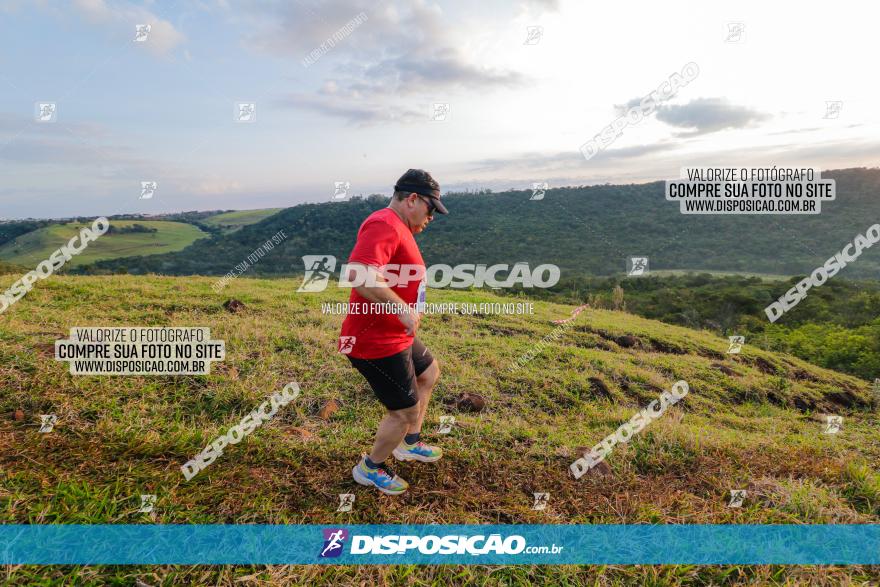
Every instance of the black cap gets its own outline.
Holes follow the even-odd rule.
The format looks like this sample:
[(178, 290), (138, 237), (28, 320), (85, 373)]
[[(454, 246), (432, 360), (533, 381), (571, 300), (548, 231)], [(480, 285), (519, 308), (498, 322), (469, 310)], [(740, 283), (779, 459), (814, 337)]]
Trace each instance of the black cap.
[(440, 186), (427, 171), (420, 169), (408, 169), (399, 179), (394, 187), (394, 191), (402, 191), (413, 192), (431, 198), (434, 205), (437, 211), (442, 214), (448, 214), (448, 211), (440, 200)]

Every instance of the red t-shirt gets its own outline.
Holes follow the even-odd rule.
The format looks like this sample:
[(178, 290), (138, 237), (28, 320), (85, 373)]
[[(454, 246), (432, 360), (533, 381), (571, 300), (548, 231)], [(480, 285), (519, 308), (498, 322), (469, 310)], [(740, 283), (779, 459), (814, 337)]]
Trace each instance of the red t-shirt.
[[(412, 345), (414, 337), (406, 334), (406, 329), (395, 314), (386, 312), (377, 313), (366, 310), (372, 303), (352, 289), (349, 301), (351, 305), (357, 304), (360, 312), (355, 314), (351, 309), (342, 324), (339, 350), (355, 358), (371, 359), (388, 357), (401, 351)], [(392, 209), (386, 208), (373, 213), (360, 225), (356, 243), (347, 262), (372, 266), (380, 269), (387, 265), (414, 265), (422, 267), (419, 275), (424, 276), (425, 272), (424, 262), (414, 238), (408, 227)], [(404, 284), (399, 283), (391, 288), (406, 304), (415, 304), (418, 300), (420, 286), (425, 278), (420, 279), (410, 279)], [(394, 270), (393, 274), (404, 276), (404, 270)]]

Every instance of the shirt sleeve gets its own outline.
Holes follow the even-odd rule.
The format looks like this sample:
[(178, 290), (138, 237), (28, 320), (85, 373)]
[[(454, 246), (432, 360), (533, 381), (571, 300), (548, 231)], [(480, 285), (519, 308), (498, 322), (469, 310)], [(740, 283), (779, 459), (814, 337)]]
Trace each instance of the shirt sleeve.
[(379, 267), (386, 266), (398, 247), (400, 241), (398, 232), (394, 227), (382, 221), (373, 221), (367, 223), (360, 232), (355, 245), (348, 260), (349, 263), (359, 263), (370, 266)]

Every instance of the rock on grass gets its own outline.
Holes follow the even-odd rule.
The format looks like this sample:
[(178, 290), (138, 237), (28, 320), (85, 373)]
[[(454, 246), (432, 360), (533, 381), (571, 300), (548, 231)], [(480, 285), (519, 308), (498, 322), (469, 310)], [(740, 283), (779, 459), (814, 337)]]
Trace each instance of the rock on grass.
[(309, 430), (303, 427), (291, 427), (285, 431), (296, 436), (305, 441), (315, 440), (315, 435)]
[(463, 411), (476, 412), (480, 412), (484, 410), (486, 406), (486, 398), (478, 394), (464, 393), (457, 399), (456, 404), (457, 408)]
[(233, 313), (237, 313), (245, 310), (246, 306), (240, 301), (235, 299), (231, 299), (224, 302), (223, 306), (228, 312)]
[(630, 335), (623, 335), (616, 339), (617, 344), (624, 348), (631, 348), (636, 347), (640, 343), (639, 339), (634, 336)]
[(332, 416), (339, 410), (339, 403), (335, 399), (331, 399), (322, 406), (318, 414), (321, 419), (329, 421)]

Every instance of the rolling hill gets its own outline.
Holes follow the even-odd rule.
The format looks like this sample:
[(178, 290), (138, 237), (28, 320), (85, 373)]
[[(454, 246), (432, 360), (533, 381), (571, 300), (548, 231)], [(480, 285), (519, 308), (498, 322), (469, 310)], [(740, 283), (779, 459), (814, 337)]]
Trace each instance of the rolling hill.
[[(108, 233), (90, 244), (82, 253), (72, 258), (68, 265), (72, 267), (89, 264), (99, 260), (130, 256), (134, 254), (145, 255), (167, 253), (182, 250), (201, 238), (209, 236), (193, 225), (179, 222), (172, 222), (141, 220), (112, 220), (111, 227), (123, 228), (138, 224), (157, 232)], [(89, 223), (70, 222), (53, 224), (25, 233), (0, 246), (0, 260), (32, 268), (45, 259)]]
[[(859, 379), (810, 365), (794, 357), (745, 346), (740, 354), (728, 354), (728, 341), (708, 332), (673, 326), (621, 312), (588, 308), (573, 318), (573, 306), (536, 301), (533, 315), (425, 315), (419, 334), (440, 362), (442, 374), (424, 425), (426, 439), (445, 448), (443, 460), (431, 465), (392, 463), (412, 488), (396, 499), (358, 486), (350, 477), (351, 466), (370, 443), (382, 410), (363, 380), (335, 350), (342, 316), (322, 313), (321, 303), (347, 301), (347, 290), (332, 286), (320, 294), (294, 294), (300, 280), (237, 279), (218, 296), (207, 277), (56, 276), (36, 287), (0, 320), (0, 523), (74, 524), (127, 523), (294, 524), (445, 523), (573, 524), (880, 523), (880, 489), (877, 396)], [(880, 580), (880, 570), (871, 567), (713, 566), (358, 567), (320, 566), (77, 567), (83, 582), (132, 584), (136, 577), (149, 584), (451, 584), (656, 584), (871, 584)], [(72, 377), (66, 364), (53, 360), (54, 339), (67, 337), (70, 327), (81, 326), (204, 326), (226, 343), (227, 358), (206, 377)], [(272, 393), (294, 379), (300, 383), (303, 395), (189, 482), (182, 477), (179, 466)], [(572, 479), (569, 464), (681, 378), (690, 383), (689, 395), (608, 457), (609, 470)], [(12, 585), (61, 582), (63, 567), (15, 566), (4, 571)], [(441, 290), (429, 292), (429, 303), (510, 302), (490, 293)], [(455, 400), (465, 392), (484, 395), (487, 409), (477, 414), (456, 407)], [(140, 494), (156, 494), (155, 514), (137, 514)], [(59, 415), (52, 433), (38, 434), (39, 414)], [(823, 434), (826, 413), (844, 417), (838, 434)], [(336, 513), (341, 492), (357, 494), (351, 513)], [(749, 495), (741, 508), (727, 507), (731, 489), (746, 489)], [(436, 434), (440, 415), (456, 417), (451, 434)], [(533, 510), (533, 491), (550, 493), (547, 510)], [(221, 305), (230, 297), (243, 301), (244, 309), (231, 315)], [(571, 318), (565, 330), (551, 321)], [(519, 357), (535, 355), (515, 369)]]
[(43, 227), (53, 224), (54, 222), (50, 220), (12, 220), (0, 222), (0, 246), (20, 236)]
[(203, 224), (220, 228), (225, 232), (233, 232), (245, 226), (257, 223), (275, 214), (284, 208), (270, 208), (268, 209), (259, 209), (228, 212), (208, 217), (202, 221)]

